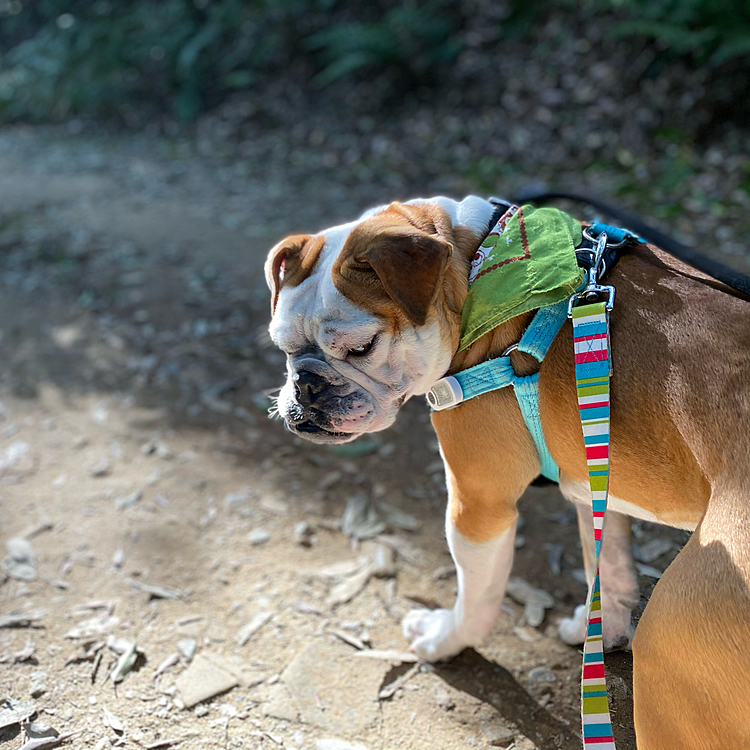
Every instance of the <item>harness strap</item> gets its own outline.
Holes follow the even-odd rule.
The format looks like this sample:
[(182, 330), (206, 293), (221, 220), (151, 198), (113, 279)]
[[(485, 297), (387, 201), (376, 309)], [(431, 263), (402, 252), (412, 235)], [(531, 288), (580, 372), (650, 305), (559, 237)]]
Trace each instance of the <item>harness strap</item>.
[(575, 356), (575, 370), (577, 394), (585, 448), (592, 502), (596, 563), (596, 572), (589, 594), (589, 605), (584, 646), (581, 690), (582, 700), (582, 726), (584, 747), (599, 750), (615, 750), (607, 692), (604, 662), (599, 569), (599, 562), (609, 483), (609, 435), (610, 407), (609, 384), (611, 369), (609, 350), (609, 323), (605, 302), (573, 306), (572, 316)]
[(535, 443), (540, 462), (540, 474), (554, 482), (559, 482), (559, 468), (549, 452), (543, 432), (539, 408), (539, 398), (538, 373), (525, 377), (517, 378), (513, 384), (516, 397), (525, 423)]
[[(513, 387), (525, 423), (534, 441), (540, 461), (540, 473), (552, 481), (559, 482), (559, 470), (547, 447), (542, 428), (539, 409), (538, 373), (528, 376), (517, 376), (508, 356), (502, 356), (481, 363), (468, 369), (443, 378), (432, 386), (426, 397), (433, 409), (440, 410), (456, 406), (463, 401), (488, 392), (509, 386)], [(553, 341), (566, 319), (568, 300), (539, 309), (518, 343), (517, 350), (533, 355), (541, 364)]]
[(562, 302), (541, 308), (537, 312), (532, 322), (521, 337), (518, 346), (518, 350), (532, 355), (541, 363), (546, 355), (555, 337), (560, 330), (567, 317), (567, 299)]

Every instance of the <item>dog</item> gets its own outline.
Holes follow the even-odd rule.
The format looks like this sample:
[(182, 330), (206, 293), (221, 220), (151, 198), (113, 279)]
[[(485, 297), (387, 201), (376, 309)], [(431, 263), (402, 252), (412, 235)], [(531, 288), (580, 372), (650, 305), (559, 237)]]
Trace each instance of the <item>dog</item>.
[[(604, 645), (608, 649), (632, 646), (635, 725), (639, 750), (739, 750), (750, 747), (750, 300), (650, 245), (640, 244), (620, 260), (606, 281), (617, 289), (617, 304), (610, 321), (613, 358), (610, 497), (600, 564)], [(341, 443), (391, 425), (405, 400), (426, 393), (438, 379), (499, 355), (519, 340), (534, 313), (528, 312), (507, 320), (459, 353), (459, 326), (474, 254), (491, 228), (495, 205), (473, 195), (459, 202), (442, 197), (390, 204), (370, 210), (354, 221), (313, 235), (290, 236), (271, 249), (265, 269), (272, 298), (271, 338), (287, 357), (288, 376), (277, 406), (290, 431), (317, 443)], [(539, 456), (510, 387), (431, 413), (446, 471), (449, 498), (445, 533), (457, 569), (458, 593), (453, 610), (413, 610), (402, 621), (413, 651), (427, 661), (443, 660), (486, 641), (501, 606), (513, 556), (518, 498), (539, 473)], [(539, 372), (539, 409), (548, 449), (560, 469), (560, 491), (577, 507), (586, 573), (591, 582), (595, 567), (587, 471), (576, 397), (572, 332), (568, 321), (559, 332), (542, 364), (518, 350), (509, 355), (517, 375)], [(630, 545), (630, 516), (694, 531), (693, 535), (656, 586), (633, 637), (631, 613), (639, 598)], [(587, 611), (583, 604), (560, 627), (561, 638), (572, 645), (583, 642)]]

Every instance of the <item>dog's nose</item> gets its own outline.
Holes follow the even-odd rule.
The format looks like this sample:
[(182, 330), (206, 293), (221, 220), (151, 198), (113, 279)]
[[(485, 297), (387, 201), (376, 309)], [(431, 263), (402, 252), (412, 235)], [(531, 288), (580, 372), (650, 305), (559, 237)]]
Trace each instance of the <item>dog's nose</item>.
[(316, 374), (306, 370), (300, 370), (295, 373), (293, 377), (295, 388), (295, 395), (298, 402), (304, 406), (310, 406), (315, 400), (317, 395), (325, 388), (327, 383), (324, 378)]

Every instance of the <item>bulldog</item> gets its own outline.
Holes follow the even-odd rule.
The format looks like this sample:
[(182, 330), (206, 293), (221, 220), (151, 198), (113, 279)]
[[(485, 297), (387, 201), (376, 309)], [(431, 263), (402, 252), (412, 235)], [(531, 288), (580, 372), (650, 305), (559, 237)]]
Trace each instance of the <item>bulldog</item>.
[[(601, 557), (602, 610), (605, 648), (629, 647), (632, 641), (635, 722), (639, 750), (750, 749), (750, 303), (739, 294), (645, 243), (623, 257), (606, 280), (617, 289), (617, 306), (610, 319), (613, 356), (610, 498)], [(438, 379), (500, 355), (520, 338), (534, 313), (523, 313), (498, 326), (459, 353), (459, 325), (475, 253), (496, 219), (496, 205), (477, 196), (458, 201), (440, 197), (381, 206), (346, 224), (314, 234), (288, 237), (270, 251), (265, 270), (272, 297), (271, 338), (287, 356), (288, 378), (279, 395), (278, 410), (290, 431), (317, 443), (341, 443), (391, 425), (405, 400), (427, 392)], [(510, 387), (431, 414), (446, 470), (448, 494), (446, 537), (457, 568), (458, 597), (452, 610), (413, 610), (402, 623), (412, 650), (427, 661), (444, 660), (487, 639), (499, 611), (512, 562), (518, 499), (540, 470), (539, 456)], [(539, 412), (549, 451), (560, 469), (560, 490), (577, 507), (587, 576), (591, 582), (595, 565), (587, 471), (576, 397), (571, 324), (564, 324), (542, 364), (518, 350), (509, 355), (519, 376), (539, 371)], [(631, 612), (640, 597), (631, 555), (629, 516), (691, 530), (693, 535), (656, 586), (633, 638)], [(561, 638), (572, 645), (583, 642), (587, 610), (583, 604), (559, 626)]]

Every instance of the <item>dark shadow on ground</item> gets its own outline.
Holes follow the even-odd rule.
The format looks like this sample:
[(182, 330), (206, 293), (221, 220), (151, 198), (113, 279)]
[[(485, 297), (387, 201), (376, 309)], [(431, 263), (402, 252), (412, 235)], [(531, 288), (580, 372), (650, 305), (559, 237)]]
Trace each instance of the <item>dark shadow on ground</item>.
[(506, 719), (515, 723), (521, 731), (542, 749), (581, 750), (581, 737), (552, 715), (521, 687), (508, 670), (497, 664), (486, 659), (473, 649), (467, 649), (448, 664), (437, 666), (436, 673), (453, 687), (467, 693), (492, 706)]
[(636, 747), (636, 740), (633, 719), (632, 670), (632, 653), (628, 651), (617, 651), (605, 655), (605, 664), (607, 672), (607, 684), (610, 703), (610, 711), (615, 742), (618, 747)]

